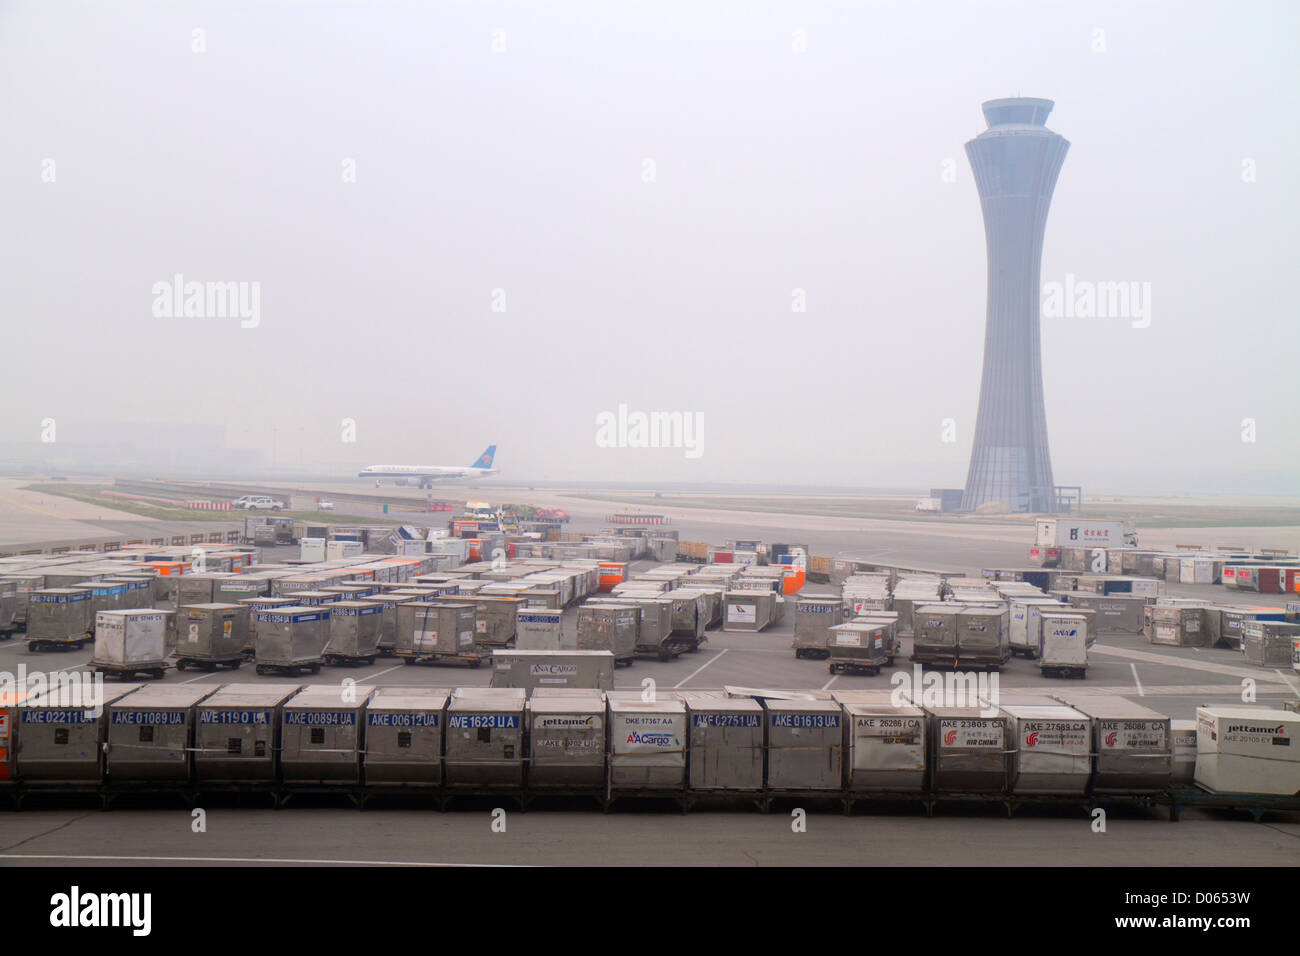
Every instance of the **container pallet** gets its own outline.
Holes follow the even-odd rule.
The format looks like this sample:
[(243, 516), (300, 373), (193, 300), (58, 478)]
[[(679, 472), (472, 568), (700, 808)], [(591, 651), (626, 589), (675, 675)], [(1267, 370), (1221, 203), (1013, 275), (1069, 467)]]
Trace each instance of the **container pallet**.
[(240, 655), (224, 658), (177, 657), (175, 666), (178, 671), (184, 671), (189, 667), (208, 672), (212, 672), (223, 666), (227, 667), (232, 670), (238, 669), (247, 658), (241, 653)]
[(371, 665), (378, 659), (378, 651), (374, 654), (359, 656), (355, 656), (328, 654), (323, 657), (324, 664), (332, 666), (354, 666)]
[(164, 675), (166, 667), (165, 662), (153, 662), (134, 664), (103, 663), (92, 660), (87, 666), (88, 671), (118, 678), (123, 681), (132, 679), (138, 674), (145, 674), (154, 679), (161, 679)]
[(319, 674), (322, 664), (320, 660), (308, 662), (286, 663), (272, 663), (264, 662), (255, 664), (255, 672), (260, 675), (275, 674), (290, 676), (298, 676), (305, 671), (314, 674)]
[(398, 654), (406, 665), (453, 666), (465, 666), (475, 670), (483, 663), (484, 659), (477, 657), (465, 657), (445, 655), (429, 655), (423, 656), (403, 654)]
[(85, 644), (93, 642), (93, 635), (87, 634), (79, 638), (49, 639), (28, 639), (28, 649), (34, 653), (40, 653), (46, 651), (56, 651), (79, 650), (83, 648)]

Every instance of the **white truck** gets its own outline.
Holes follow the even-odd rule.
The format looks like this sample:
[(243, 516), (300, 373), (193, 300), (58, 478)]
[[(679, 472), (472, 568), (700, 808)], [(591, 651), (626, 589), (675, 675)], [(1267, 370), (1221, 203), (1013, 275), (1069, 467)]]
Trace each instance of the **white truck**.
[(284, 502), (269, 496), (257, 495), (247, 495), (234, 500), (233, 508), (244, 510), (268, 510), (277, 511), (282, 510), (285, 506)]
[(1095, 547), (1104, 548), (1137, 547), (1137, 534), (1133, 527), (1120, 520), (1069, 518), (1036, 519), (1036, 546), (1040, 548), (1080, 548)]

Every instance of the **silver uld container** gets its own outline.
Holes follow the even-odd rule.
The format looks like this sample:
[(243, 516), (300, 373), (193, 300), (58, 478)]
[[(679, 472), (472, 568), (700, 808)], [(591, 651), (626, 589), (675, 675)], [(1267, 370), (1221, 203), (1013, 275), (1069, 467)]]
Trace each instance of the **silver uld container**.
[(91, 664), (119, 668), (151, 665), (161, 668), (170, 651), (168, 644), (169, 620), (174, 612), (157, 610), (129, 609), (113, 611), (101, 611), (96, 614), (94, 649)]
[(241, 683), (225, 685), (198, 705), (194, 749), (194, 777), (201, 782), (240, 783), (263, 783), (276, 780), (277, 758), (280, 748), (281, 706), (300, 689), (289, 685)]
[(529, 739), (529, 759), (528, 780), (530, 788), (541, 789), (581, 788), (598, 789), (604, 786), (606, 755), (605, 701), (602, 691), (592, 690), (584, 696), (534, 697), (528, 703)]
[(524, 717), (526, 698), (524, 690), (513, 688), (458, 688), (453, 694), (447, 708), (445, 740), (445, 770), (447, 787), (519, 789), (524, 783)]
[(474, 605), (462, 602), (453, 603), (411, 602), (397, 606), (398, 624), (394, 651), (397, 656), (416, 658), (428, 657), (446, 659), (462, 658), (476, 660), (480, 657), (480, 647), (476, 632), (476, 613)]
[(629, 661), (635, 657), (640, 617), (640, 610), (634, 606), (622, 604), (615, 605), (592, 604), (579, 607), (577, 619), (577, 649), (595, 651), (603, 650), (612, 652), (616, 661)]
[(353, 600), (344, 600), (330, 605), (330, 622), (329, 641), (324, 650), (323, 656), (330, 659), (340, 658), (350, 660), (373, 660), (378, 653), (378, 644), (382, 629), (383, 617), (383, 608), (368, 602)]
[(613, 652), (585, 650), (547, 650), (514, 649), (492, 651), (493, 670), (490, 686), (504, 688), (520, 688), (529, 693), (540, 688), (581, 688), (599, 690), (613, 690), (615, 663)]
[(672, 601), (672, 636), (685, 638), (687, 643), (699, 643), (703, 640), (708, 623), (708, 599), (698, 590), (690, 588), (677, 588), (663, 592), (659, 597)]
[(362, 720), (365, 706), (375, 688), (363, 685), (308, 685), (283, 704), (281, 718), (281, 773), (283, 782), (302, 784), (354, 784), (361, 782), (361, 755), (364, 741)]
[(776, 604), (776, 593), (769, 591), (747, 590), (729, 590), (724, 593), (724, 617), (722, 630), (730, 632), (759, 632), (772, 623)]
[(925, 707), (929, 717), (931, 769), (931, 789), (943, 792), (1006, 792), (1010, 768), (1007, 729), (1008, 718), (994, 708), (987, 710), (977, 707)]
[(1120, 697), (1088, 697), (1080, 695), (1053, 695), (1092, 720), (1093, 786), (1095, 790), (1114, 792), (1144, 792), (1164, 790), (1169, 786), (1172, 770), (1171, 718)]
[(1010, 719), (1010, 730), (1014, 744), (1012, 758), (1010, 790), (1015, 793), (1056, 794), (1081, 794), (1086, 791), (1091, 773), (1091, 722), (1085, 715), (1065, 705), (1010, 705), (1000, 708)]
[(793, 647), (797, 657), (804, 656), (806, 652), (813, 651), (816, 656), (823, 656), (826, 652), (831, 627), (841, 622), (842, 599), (835, 597), (799, 597), (795, 603)]
[(16, 740), (17, 778), (27, 784), (51, 782), (97, 784), (103, 780), (105, 744), (107, 737), (108, 706), (140, 688), (142, 684), (125, 684), (104, 689), (97, 706), (84, 706), (94, 702), (70, 697), (67, 691), (53, 690), (23, 703), (19, 710)]
[(705, 629), (723, 621), (725, 588), (720, 585), (715, 585), (702, 581), (697, 582), (688, 577), (680, 590), (687, 590), (699, 592), (698, 605), (698, 612), (702, 618)]
[(1096, 633), (1118, 633), (1139, 634), (1143, 633), (1144, 609), (1150, 599), (1137, 595), (1108, 595), (1088, 594), (1081, 592), (1070, 592), (1068, 596), (1069, 603), (1075, 607), (1096, 611)]
[(940, 603), (917, 604), (913, 610), (913, 659), (922, 662), (951, 664), (957, 659), (958, 618), (961, 609)]
[(249, 609), (249, 622), (246, 640), (243, 651), (246, 655), (255, 653), (257, 632), (256, 625), (256, 614), (260, 611), (297, 606), (292, 598), (265, 597), (242, 598), (234, 602)]
[(266, 597), (270, 595), (272, 578), (268, 575), (249, 573), (239, 573), (215, 582), (213, 588), (212, 603), (238, 603), (246, 598)]
[(292, 597), (298, 605), (308, 607), (331, 606), (342, 599), (342, 595), (335, 592), (316, 589), (305, 589), (292, 592)]
[(46, 588), (31, 591), (28, 596), (27, 638), (32, 641), (66, 642), (85, 639), (90, 635), (94, 621), (90, 611), (91, 603), (89, 590), (82, 588)]
[(518, 597), (458, 594), (453, 600), (470, 604), (475, 608), (476, 616), (475, 630), (477, 643), (482, 646), (493, 647), (506, 647), (517, 638), (517, 613), (527, 605), (526, 599)]
[(367, 704), (365, 714), (364, 777), (366, 784), (436, 786), (441, 784), (443, 771), (443, 728), (449, 695), (444, 691), (432, 688), (391, 687), (378, 689)]
[(319, 664), (329, 639), (329, 608), (290, 606), (255, 613), (256, 661), (258, 666), (289, 667)]
[(1043, 608), (1059, 610), (1063, 602), (1051, 598), (1041, 597), (1013, 598), (1009, 603), (1008, 623), (1009, 633), (1009, 643), (1013, 654), (1019, 653), (1031, 658), (1037, 657), (1040, 651), (1039, 630), (1039, 617)]
[(889, 658), (886, 645), (888, 625), (875, 623), (865, 619), (857, 618), (829, 628), (827, 646), (832, 672), (844, 667), (857, 668), (873, 668), (877, 673)]
[(7, 586), (12, 585), (14, 596), (14, 619), (18, 624), (27, 622), (29, 594), (34, 590), (39, 590), (45, 587), (45, 576), (41, 574), (35, 574), (24, 572), (4, 575), (3, 580)]
[(1194, 782), (1195, 768), (1198, 748), (1197, 739), (1197, 722), (1193, 720), (1171, 720), (1172, 756), (1171, 785), (1176, 786), (1192, 786)]
[(886, 663), (892, 666), (894, 658), (902, 651), (898, 634), (898, 616), (896, 612), (886, 611), (867, 611), (856, 617), (850, 618), (851, 622), (866, 623), (882, 628), (886, 653)]
[(1275, 668), (1288, 668), (1292, 662), (1292, 653), (1295, 639), (1300, 638), (1300, 625), (1284, 622), (1260, 620), (1244, 620), (1241, 625), (1242, 642), (1241, 649), (1247, 663), (1262, 667)]
[(555, 609), (529, 607), (519, 611), (516, 620), (516, 648), (522, 650), (562, 650), (562, 611)]
[(1144, 607), (1144, 631), (1150, 643), (1175, 646), (1209, 646), (1211, 633), (1206, 625), (1204, 608), (1192, 606), (1169, 606), (1158, 603)]
[(381, 616), (379, 634), (377, 645), (379, 652), (395, 650), (398, 620), (397, 609), (398, 605), (416, 599), (412, 597), (401, 597), (389, 594), (357, 599), (363, 603), (381, 608)]
[(768, 755), (766, 785), (773, 790), (840, 790), (843, 786), (843, 714), (841, 705), (833, 700), (801, 699), (781, 700), (769, 699), (764, 702)]
[(910, 704), (895, 705), (885, 701), (874, 702), (853, 699), (846, 695), (842, 702), (845, 721), (846, 773), (849, 791), (917, 792), (924, 789), (926, 768), (926, 716), (923, 710)]
[(637, 607), (640, 615), (635, 648), (637, 654), (648, 655), (664, 655), (669, 652), (665, 645), (672, 633), (672, 602), (668, 599), (645, 597), (622, 597), (617, 599), (611, 598), (596, 598), (591, 600), (588, 606), (615, 605), (624, 605)]
[(214, 688), (210, 686), (152, 684), (110, 704), (108, 709), (109, 723), (107, 736), (106, 777), (111, 783), (166, 780), (180, 783), (187, 782), (191, 777), (194, 718), (196, 705), (212, 693)]
[(244, 648), (250, 641), (251, 615), (248, 607), (238, 604), (210, 603), (183, 607), (178, 612), (178, 633), (175, 651), (179, 658), (206, 661), (228, 661), (240, 658)]
[(688, 749), (689, 789), (696, 791), (757, 791), (763, 788), (765, 742), (764, 715), (762, 706), (753, 698), (731, 698), (722, 694), (689, 693), (681, 695), (688, 712), (689, 740)]
[(627, 696), (607, 695), (609, 735), (608, 741), (609, 769), (607, 782), (609, 790), (674, 790), (684, 788), (686, 781), (686, 708), (681, 700), (660, 693), (655, 701), (644, 701), (634, 692)]
[(1011, 653), (1008, 637), (1007, 609), (1003, 606), (996, 609), (969, 606), (960, 612), (957, 620), (958, 642), (958, 664), (970, 666), (999, 666), (1009, 660)]

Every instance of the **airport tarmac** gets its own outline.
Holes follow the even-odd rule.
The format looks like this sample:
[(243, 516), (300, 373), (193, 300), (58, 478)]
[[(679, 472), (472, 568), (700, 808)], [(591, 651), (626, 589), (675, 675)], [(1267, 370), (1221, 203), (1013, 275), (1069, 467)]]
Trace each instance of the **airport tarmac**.
[[(441, 813), (410, 809), (341, 810), (336, 806), (291, 806), (284, 810), (212, 808), (205, 834), (193, 834), (187, 809), (29, 809), (0, 817), (0, 864), (215, 865), (256, 862), (290, 865), (308, 863), (470, 864), (765, 865), (906, 864), (1294, 865), (1300, 819), (1275, 814), (1262, 826), (1239, 814), (1189, 810), (1173, 825), (1162, 810), (1112, 810), (1106, 834), (1096, 834), (1079, 810), (1024, 812), (1007, 821), (1000, 808), (942, 809), (929, 820), (913, 808), (842, 816), (838, 811), (810, 812), (807, 833), (792, 833), (787, 807), (765, 815), (751, 810), (666, 812), (659, 808), (617, 807), (609, 816), (590, 809), (510, 811), (506, 834), (491, 832), (488, 806)], [(1300, 697), (1295, 674), (1252, 667), (1235, 650), (1152, 646), (1140, 635), (1103, 634), (1092, 650), (1087, 680), (1044, 679), (1034, 662), (1015, 657), (998, 675), (999, 691), (1124, 696), (1175, 718), (1191, 719), (1198, 704), (1238, 702), (1246, 685), (1262, 704)], [(941, 524), (886, 520), (858, 523), (842, 519), (681, 510), (673, 522), (683, 539), (721, 542), (738, 536), (808, 544), (814, 553), (974, 572), (993, 566), (1023, 566), (1032, 530), (1024, 524), (980, 524), (954, 535)], [(913, 674), (908, 637), (895, 667), (875, 676), (829, 675), (825, 662), (793, 658), (793, 610), (782, 623), (757, 634), (710, 631), (704, 647), (670, 662), (643, 660), (616, 672), (617, 688), (642, 690), (648, 678), (661, 691), (714, 689), (731, 686), (795, 689), (889, 689), (895, 673)], [(165, 683), (325, 683), (348, 679), (379, 686), (481, 686), (490, 682), (491, 669), (425, 667), (383, 659), (368, 667), (325, 667), (319, 675), (294, 678), (256, 676), (250, 665), (216, 674), (167, 671)], [(20, 639), (0, 643), (0, 671), (81, 669), (90, 661), (91, 651), (33, 654)], [(1223, 603), (1281, 604), (1286, 596), (1232, 593), (1221, 587), (1167, 584), (1166, 593), (1210, 598)], [(590, 531), (601, 526), (609, 504), (590, 502), (575, 514), (569, 530)], [(445, 515), (408, 513), (425, 524), (444, 521)], [(804, 593), (837, 593), (827, 586), (810, 585)]]

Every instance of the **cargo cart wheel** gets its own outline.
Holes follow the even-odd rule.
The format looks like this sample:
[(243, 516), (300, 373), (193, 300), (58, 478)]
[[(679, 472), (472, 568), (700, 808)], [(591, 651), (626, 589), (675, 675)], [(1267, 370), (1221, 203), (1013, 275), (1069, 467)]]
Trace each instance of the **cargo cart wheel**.
[(321, 664), (317, 662), (310, 665), (310, 673), (315, 674), (319, 674), (321, 669)]
[(267, 673), (267, 669), (262, 665), (256, 665), (255, 672), (259, 675), (264, 675)]
[(184, 671), (187, 666), (187, 662), (183, 659), (178, 659), (175, 666), (178, 671)]
[(413, 658), (407, 657), (402, 659), (405, 665), (412, 665), (414, 662)]
[[(153, 678), (161, 680), (164, 676), (164, 671), (162, 668), (152, 669), (149, 673), (150, 673)], [(123, 675), (123, 679), (125, 679)]]

